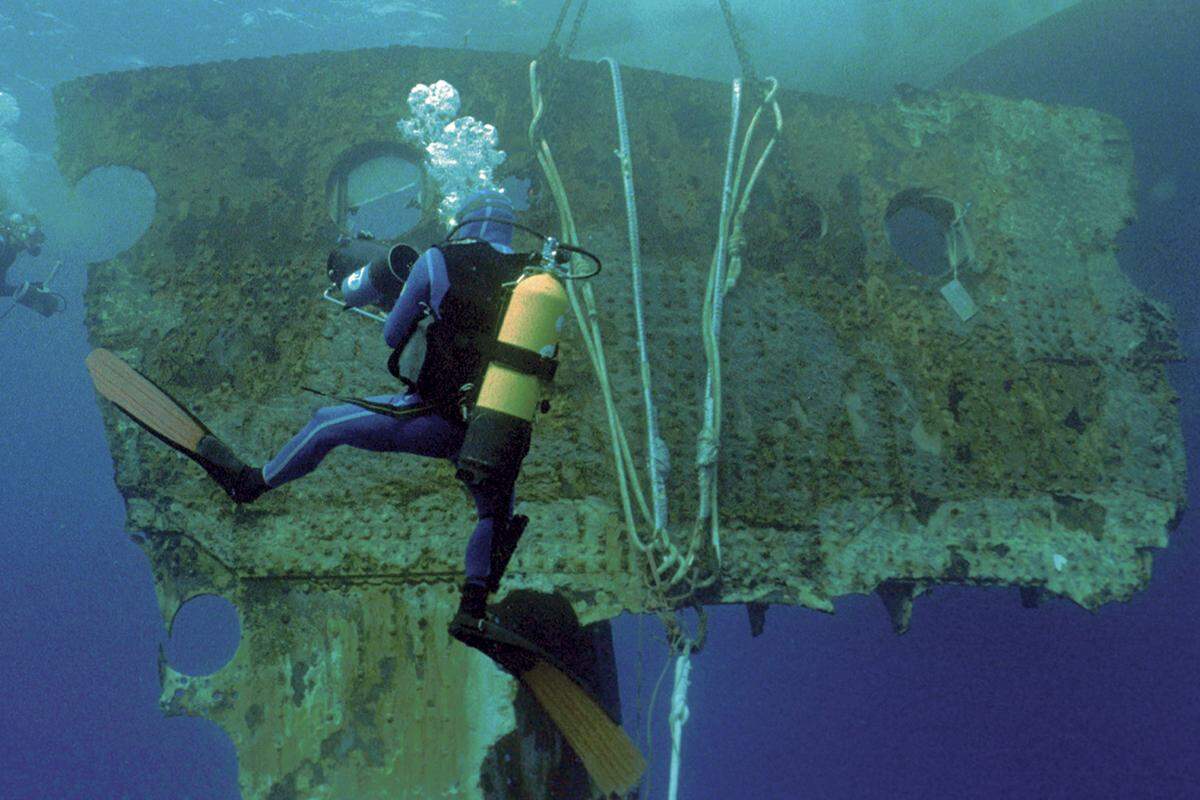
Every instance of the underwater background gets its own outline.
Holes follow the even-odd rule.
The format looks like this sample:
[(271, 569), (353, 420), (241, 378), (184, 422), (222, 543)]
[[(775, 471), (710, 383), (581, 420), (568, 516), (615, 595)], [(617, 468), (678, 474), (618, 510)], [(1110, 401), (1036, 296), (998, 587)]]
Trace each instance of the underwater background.
[[(40, 278), (57, 258), (65, 263), (56, 287), (67, 298), (67, 313), (47, 320), (18, 309), (0, 322), (0, 798), (239, 798), (234, 748), (216, 725), (197, 718), (164, 718), (157, 705), (159, 647), (176, 668), (204, 673), (222, 664), (237, 644), (236, 622), (221, 604), (201, 608), (167, 640), (145, 556), (128, 536), (95, 397), (82, 362), (88, 350), (81, 300), (86, 262), (106, 259), (135, 242), (151, 215), (137, 193), (122, 185), (66, 191), (53, 165), (54, 123), (49, 89), (61, 80), (101, 71), (316, 50), (404, 44), (536, 52), (554, 22), (560, 3), (323, 1), (263, 3), (208, 0), (109, 2), (6, 0), (0, 7), (0, 89), (18, 98), (23, 115), (9, 133), (32, 153), (24, 194), (46, 223), (48, 243), (40, 258), (19, 260), (12, 277)], [(1156, 554), (1152, 584), (1130, 602), (1089, 613), (1062, 600), (1023, 610), (1014, 590), (939, 588), (917, 601), (911, 631), (897, 638), (877, 597), (844, 598), (833, 616), (773, 606), (763, 634), (752, 640), (743, 608), (712, 608), (707, 646), (694, 660), (680, 793), (684, 798), (1192, 797), (1200, 780), (1200, 635), (1200, 553), (1195, 516), (1185, 515), (1168, 548)], [(760, 69), (797, 88), (881, 102), (895, 83), (956, 87), (1099, 109), (1122, 118), (1133, 136), (1139, 217), (1121, 236), (1120, 264), (1137, 287), (1172, 306), (1188, 356), (1200, 350), (1200, 146), (1200, 2), (862, 2), (734, 4)], [(612, 54), (628, 63), (725, 80), (738, 70), (715, 2), (618, 3), (595, 0), (580, 32), (576, 58)], [(666, 655), (657, 622), (625, 618), (614, 625), (627, 731), (644, 744), (645, 707)], [(1200, 369), (1187, 363), (1172, 366), (1190, 465), (1200, 449)], [(668, 677), (656, 708), (649, 797), (666, 797)], [(1196, 505), (1197, 481), (1191, 469), (1187, 496)]]

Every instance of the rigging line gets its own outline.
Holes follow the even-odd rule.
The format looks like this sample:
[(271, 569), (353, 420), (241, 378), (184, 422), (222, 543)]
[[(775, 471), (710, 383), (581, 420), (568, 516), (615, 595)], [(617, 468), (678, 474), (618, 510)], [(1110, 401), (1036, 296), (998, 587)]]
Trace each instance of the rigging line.
[[(736, 78), (731, 84), (731, 121), (724, 175), (717, 244), (709, 274), (703, 310), (703, 334), (706, 358), (708, 366), (704, 394), (704, 416), (702, 429), (697, 437), (696, 463), (698, 475), (699, 503), (692, 539), (693, 544), (698, 541), (703, 530), (711, 530), (718, 566), (720, 562), (718, 494), (718, 463), (722, 416), (720, 338), (723, 314), (727, 235), (735, 201), (733, 175), (737, 151), (737, 137), (740, 126), (742, 81)], [(682, 568), (669, 583), (675, 584), (683, 575)], [(689, 548), (689, 557), (694, 554), (693, 548)]]
[(564, 0), (564, 2), (554, 27), (543, 50), (544, 51), (551, 49), (556, 42), (569, 10), (575, 0)]
[(581, 26), (583, 18), (587, 10), (589, 0), (581, 0), (576, 12), (566, 43), (561, 49), (557, 47), (557, 42), (570, 9), (575, 0), (564, 0), (554, 27), (544, 47), (538, 57), (539, 61), (545, 62), (551, 60), (549, 56), (556, 56), (565, 60), (569, 55), (577, 39)]
[(577, 8), (565, 45), (559, 45), (558, 40), (570, 9), (575, 0), (564, 0), (559, 16), (545, 46), (538, 55), (534, 63), (542, 63), (544, 76), (540, 79), (546, 95), (555, 93), (560, 81), (560, 72), (557, 66), (568, 59), (577, 39), (583, 19), (588, 7), (589, 0), (581, 0)]
[(735, 23), (729, 0), (719, 0), (719, 2), (742, 73), (745, 82), (757, 88), (760, 82), (758, 75), (751, 62), (748, 52)]
[[(652, 765), (654, 752), (653, 741), (653, 724), (655, 707), (658, 695), (668, 670), (671, 665), (671, 659), (675, 654), (673, 648), (669, 645), (663, 667), (652, 691), (649, 703), (647, 707), (646, 730), (647, 763)], [(651, 797), (652, 770), (647, 769), (643, 776), (644, 780), (645, 796)]]
[(581, 0), (579, 8), (576, 14), (570, 34), (562, 55), (564, 59), (568, 58), (575, 44), (581, 27), (582, 21), (588, 7), (589, 0)]
[(669, 778), (668, 800), (676, 800), (678, 796), (679, 776), (682, 765), (682, 736), (683, 728), (691, 714), (687, 702), (687, 694), (690, 683), (691, 663), (691, 648), (686, 644), (682, 651), (675, 659), (674, 682), (671, 700), (671, 710), (669, 718), (672, 735), (672, 745)]
[(643, 289), (640, 262), (640, 238), (633, 178), (631, 151), (619, 65), (613, 58), (604, 58), (611, 75), (617, 124), (619, 148), (614, 152), (620, 164), (626, 203), (627, 224), (630, 247), (630, 268), (637, 335), (640, 374), (646, 415), (647, 458), (654, 513), (653, 523), (657, 533), (666, 529), (668, 515), (665, 473), (669, 467), (669, 455), (666, 444), (659, 436), (657, 424), (657, 413), (653, 397), (643, 304)]

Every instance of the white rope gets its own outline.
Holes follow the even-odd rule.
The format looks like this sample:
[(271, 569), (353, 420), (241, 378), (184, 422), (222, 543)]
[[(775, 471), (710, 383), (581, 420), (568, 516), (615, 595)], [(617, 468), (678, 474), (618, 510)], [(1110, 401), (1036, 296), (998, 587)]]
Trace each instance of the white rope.
[[(769, 76), (766, 80), (767, 91), (751, 119), (745, 135), (734, 182), (736, 195), (740, 194), (741, 199), (734, 215), (729, 247), (729, 263), (724, 292), (732, 289), (742, 269), (742, 255), (745, 244), (745, 236), (743, 232), (743, 222), (756, 183), (771, 154), (783, 126), (783, 118), (778, 102), (774, 99), (779, 87), (778, 80)], [(743, 189), (742, 178), (753, 137), (761, 117), (769, 105), (773, 113), (775, 128), (764, 147)]]
[[(771, 88), (752, 117), (734, 170), (740, 123), (742, 80), (732, 82), (731, 122), (723, 185), (718, 237), (705, 292), (702, 326), (708, 369), (706, 377), (703, 427), (698, 435), (696, 457), (700, 493), (699, 508), (686, 555), (677, 548), (669, 535), (666, 482), (670, 467), (670, 452), (658, 432), (645, 333), (639, 235), (627, 123), (619, 66), (613, 58), (604, 58), (611, 72), (620, 146), (615, 152), (620, 164), (625, 194), (636, 327), (647, 428), (647, 459), (651, 482), (653, 513), (647, 508), (621, 421), (617, 414), (600, 335), (596, 305), (590, 287), (584, 284), (582, 304), (572, 282), (566, 288), (589, 358), (598, 377), (608, 419), (617, 479), (627, 529), (634, 548), (645, 555), (650, 570), (648, 587), (667, 608), (680, 599), (695, 601), (697, 591), (714, 583), (720, 574), (720, 553), (717, 473), (721, 428), (721, 369), (719, 348), (724, 298), (741, 272), (744, 243), (742, 224), (754, 185), (782, 127), (782, 116), (773, 97), (779, 84), (768, 78)], [(682, 748), (682, 730), (690, 715), (687, 699), (693, 650), (704, 640), (702, 611), (700, 640), (682, 639), (678, 644), (669, 722), (673, 737), (668, 800), (677, 800)], [(534, 60), (530, 65), (530, 83), (533, 114), (528, 135), (558, 207), (564, 242), (579, 241), (566, 194), (546, 140), (537, 132), (545, 109)], [(768, 103), (773, 106), (776, 127), (743, 188), (742, 179), (755, 126)], [(707, 530), (716, 556), (716, 569), (706, 576), (693, 574), (700, 545)], [(645, 542), (638, 536), (633, 510), (635, 500), (644, 517), (651, 517), (655, 528), (653, 539)], [(668, 591), (685, 583), (685, 595), (671, 598)], [(665, 668), (651, 696), (650, 718)], [(647, 747), (652, 749), (651, 719), (647, 719)]]
[[(633, 501), (637, 503), (644, 518), (650, 519), (651, 515), (638, 481), (624, 431), (617, 413), (606, 365), (595, 302), (591, 287), (585, 283), (578, 293), (573, 280), (567, 283), (568, 298), (580, 329), (581, 337), (599, 383), (607, 417), (621, 503), (630, 540), (638, 551), (643, 552), (648, 548), (638, 535), (633, 512)], [(537, 75), (538, 63), (535, 59), (530, 65), (530, 87), (533, 112), (528, 135), (552, 192), (559, 214), (563, 242), (579, 242), (566, 193), (547, 142), (538, 132), (545, 107)], [(582, 303), (578, 294), (584, 295)]]
[(668, 514), (666, 488), (666, 480), (669, 469), (669, 452), (665, 443), (658, 434), (656, 408), (654, 404), (646, 339), (640, 264), (640, 241), (631, 156), (622, 84), (618, 63), (610, 56), (600, 60), (608, 64), (612, 80), (619, 141), (619, 148), (615, 153), (620, 163), (625, 195), (630, 255), (630, 264), (640, 368), (646, 417), (647, 456), (651, 487), (654, 525), (657, 533), (666, 530)]
[(685, 646), (681, 654), (675, 659), (674, 684), (671, 701), (671, 712), (669, 718), (672, 736), (672, 745), (668, 799), (677, 800), (678, 788), (678, 780), (681, 763), (681, 740), (683, 725), (687, 722), (690, 713), (687, 703), (687, 693), (689, 684), (691, 664), (690, 659), (690, 647)]
[(719, 341), (721, 327), (727, 257), (727, 237), (734, 196), (733, 174), (739, 127), (742, 86), (740, 79), (734, 79), (731, 89), (731, 121), (724, 177), (717, 244), (706, 290), (703, 332), (708, 369), (706, 377), (703, 426), (697, 438), (697, 459), (699, 491), (699, 507), (696, 518), (695, 535), (700, 536), (705, 529), (711, 530), (711, 538), (719, 567), (720, 562), (719, 529), (719, 514), (717, 504), (717, 462), (720, 438), (721, 386)]
[[(742, 222), (755, 184), (782, 126), (782, 116), (773, 96), (779, 85), (769, 78), (771, 88), (753, 115), (737, 158), (742, 86), (741, 80), (733, 80), (729, 142), (724, 175), (718, 237), (705, 293), (702, 323), (708, 367), (706, 379), (704, 424), (698, 435), (696, 458), (700, 488), (699, 510), (687, 552), (682, 554), (668, 534), (666, 482), (670, 467), (668, 447), (658, 433), (646, 339), (640, 259), (640, 242), (627, 123), (619, 65), (613, 58), (605, 58), (612, 79), (619, 146), (615, 153), (620, 164), (626, 203), (632, 285), (644, 404), (646, 409), (647, 445), (655, 532), (652, 548), (643, 546), (632, 519), (627, 480), (642, 500), (624, 433), (611, 402), (609, 385), (592, 298), (588, 297), (591, 331), (579, 321), (606, 398), (610, 427), (618, 452), (616, 463), (629, 532), (634, 546), (645, 553), (655, 588), (667, 600), (666, 591), (686, 583), (686, 597), (694, 598), (696, 591), (715, 582), (720, 571), (720, 554), (717, 474), (721, 426), (721, 388), (720, 339), (725, 294), (732, 288), (741, 270), (744, 245)], [(672, 744), (668, 800), (677, 800), (682, 750), (682, 730), (690, 714), (687, 702), (691, 666), (690, 655), (699, 644), (686, 638), (677, 652), (670, 718)], [(743, 187), (743, 176), (755, 127), (767, 104), (773, 105), (776, 128)], [(574, 228), (558, 174), (543, 138), (539, 155), (563, 215), (564, 229), (574, 239)], [(693, 575), (699, 548), (708, 531), (718, 567), (706, 576)], [(530, 67), (535, 117), (530, 129), (531, 141), (542, 111), (541, 97), (536, 87), (536, 63)], [(647, 718), (647, 745), (652, 741)], [(650, 706), (659, 689), (656, 683)]]

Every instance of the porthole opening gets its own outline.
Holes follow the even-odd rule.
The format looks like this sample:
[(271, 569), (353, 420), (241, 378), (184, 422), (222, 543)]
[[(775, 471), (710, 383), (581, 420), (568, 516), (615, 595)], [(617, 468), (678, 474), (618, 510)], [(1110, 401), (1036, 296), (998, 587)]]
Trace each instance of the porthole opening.
[(182, 674), (197, 676), (212, 674), (224, 667), (235, 655), (241, 638), (241, 628), (236, 607), (226, 598), (211, 593), (190, 598), (179, 608), (170, 624), (168, 640), (164, 648), (164, 654), (171, 667)]
[(156, 193), (147, 176), (139, 170), (121, 166), (108, 166), (92, 170), (80, 180), (74, 191), (75, 217), (79, 226), (75, 233), (97, 260), (110, 258), (133, 247), (150, 227), (156, 210)]
[(329, 209), (331, 217), (345, 233), (352, 236), (365, 231), (378, 239), (389, 240), (399, 238), (415, 228), (422, 219), (424, 178), (422, 169), (418, 161), (396, 148), (378, 147), (363, 149), (344, 158), (331, 176), (328, 189)]
[(888, 205), (884, 221), (888, 240), (893, 249), (905, 264), (922, 275), (935, 278), (952, 275), (957, 269), (962, 269), (974, 259), (974, 252), (966, 222), (966, 214), (969, 207), (924, 188), (913, 188), (897, 194)]

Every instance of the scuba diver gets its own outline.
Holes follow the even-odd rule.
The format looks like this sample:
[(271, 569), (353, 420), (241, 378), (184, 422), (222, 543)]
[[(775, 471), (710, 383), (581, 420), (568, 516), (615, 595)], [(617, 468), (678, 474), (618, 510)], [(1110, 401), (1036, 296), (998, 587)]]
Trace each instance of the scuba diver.
[[(251, 503), (266, 492), (311, 473), (334, 447), (345, 445), (377, 452), (399, 452), (450, 460), (474, 499), (478, 520), (467, 547), (460, 606), (451, 630), (481, 629), (488, 593), (496, 591), (529, 519), (513, 514), (515, 482), (529, 446), (532, 416), (540, 403), (540, 384), (553, 378), (558, 332), (568, 303), (560, 282), (544, 272), (522, 276), (532, 263), (569, 263), (569, 252), (584, 252), (546, 238), (543, 253), (514, 253), (511, 245), (516, 224), (512, 203), (500, 192), (486, 190), (466, 199), (446, 240), (421, 254), (404, 244), (387, 244), (369, 239), (341, 240), (326, 264), (331, 282), (340, 286), (347, 308), (391, 308), (384, 322), (384, 340), (393, 350), (388, 369), (406, 385), (402, 394), (345, 400), (342, 404), (318, 409), (309, 422), (262, 467), (247, 464), (172, 398), (108, 351), (94, 350), (87, 362), (97, 389), (155, 435), (199, 463), (237, 504)], [(511, 316), (526, 335), (507, 336)], [(157, 407), (150, 409), (147, 397), (156, 398)], [(501, 390), (514, 397), (496, 397)]]
[[(97, 390), (152, 433), (202, 466), (236, 503), (251, 503), (264, 493), (312, 472), (332, 449), (342, 444), (373, 451), (402, 452), (450, 460), (475, 501), (478, 519), (466, 549), (465, 572), (459, 607), (447, 630), (452, 637), (482, 653), (526, 685), (598, 782), (619, 793), (638, 783), (646, 762), (620, 726), (558, 656), (555, 628), (542, 635), (526, 626), (522, 607), (488, 609), (487, 596), (496, 591), (529, 519), (513, 513), (515, 482), (530, 443), (531, 422), (541, 402), (541, 387), (554, 377), (559, 333), (569, 303), (561, 280), (591, 277), (602, 268), (599, 259), (580, 248), (558, 242), (518, 224), (507, 197), (491, 190), (471, 196), (459, 207), (458, 222), (443, 241), (419, 255), (405, 244), (390, 245), (369, 239), (342, 240), (326, 263), (331, 283), (340, 287), (344, 307), (384, 321), (384, 339), (394, 349), (387, 367), (408, 389), (403, 394), (357, 399), (322, 409), (263, 467), (246, 464), (203, 424), (156, 385), (108, 350), (94, 349), (86, 361)], [(514, 227), (533, 233), (543, 240), (540, 252), (513, 252)], [(592, 260), (596, 271), (584, 276), (570, 270), (574, 254)], [(386, 317), (365, 310), (368, 305), (390, 310)]]
[(0, 217), (0, 297), (12, 297), (13, 303), (0, 314), (0, 318), (7, 316), (19, 303), (47, 318), (62, 311), (65, 306), (65, 298), (47, 288), (55, 272), (45, 282), (35, 281), (25, 281), (19, 284), (10, 284), (7, 279), (7, 272), (22, 252), (28, 252), (33, 256), (39, 256), (45, 237), (35, 216), (15, 213)]
[[(455, 315), (458, 331), (445, 333), (472, 338), (494, 337), (502, 282), (515, 279), (519, 273), (505, 272), (503, 266), (484, 264), (488, 251), (510, 255), (515, 217), (510, 200), (496, 191), (471, 195), (460, 208), (452, 238), (420, 255), (404, 244), (391, 245), (367, 239), (346, 241), (331, 253), (328, 265), (330, 281), (341, 286), (348, 307), (391, 307), (382, 331), (386, 344), (394, 350), (388, 369), (405, 383), (408, 392), (317, 409), (312, 419), (261, 468), (244, 464), (214, 435), (201, 440), (201, 454), (225, 468), (219, 482), (235, 503), (253, 502), (264, 493), (310, 473), (335, 446), (346, 445), (372, 451), (399, 452), (454, 461), (463, 445), (467, 426), (457, 402), (460, 387), (476, 378), (480, 357), (457, 360), (450, 344), (435, 345), (429, 331), (433, 321)], [(468, 484), (479, 518), (468, 545), (459, 613), (476, 620), (484, 616), (488, 592), (495, 590), (528, 520), (513, 514), (515, 481), (529, 444), (529, 429), (525, 426), (523, 439), (512, 446), (508, 461), (482, 481)], [(425, 364), (401, 364), (419, 358), (423, 349)]]

